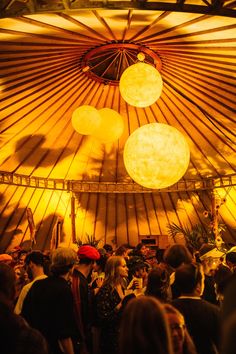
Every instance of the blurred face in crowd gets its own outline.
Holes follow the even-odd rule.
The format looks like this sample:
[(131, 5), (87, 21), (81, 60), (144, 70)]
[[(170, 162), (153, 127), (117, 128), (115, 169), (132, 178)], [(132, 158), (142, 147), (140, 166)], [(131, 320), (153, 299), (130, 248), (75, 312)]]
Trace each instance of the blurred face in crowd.
[(21, 267), (19, 266), (15, 266), (14, 268), (16, 279), (17, 282), (20, 278), (22, 274)]
[(148, 268), (145, 267), (141, 268), (135, 271), (135, 277), (142, 278), (146, 278), (148, 273), (147, 274), (147, 269)]
[(19, 253), (18, 252), (15, 252), (11, 253), (11, 255), (14, 261), (17, 261), (19, 256)]
[(205, 258), (202, 263), (203, 264), (204, 272), (207, 275), (214, 275), (215, 272), (217, 268), (218, 268), (221, 263), (221, 259), (218, 257), (219, 258), (209, 257), (207, 258)]
[(27, 255), (26, 253), (22, 253), (19, 258), (19, 262), (18, 260), (19, 265), (24, 266), (25, 262), (25, 259)]
[(172, 340), (174, 351), (175, 354), (182, 354), (183, 350), (183, 346), (185, 337), (185, 328), (184, 319), (178, 315), (173, 313), (167, 313), (167, 317), (169, 324), (170, 327)]
[(93, 272), (98, 272), (100, 268), (101, 267), (97, 264), (96, 260), (93, 265)]
[(158, 263), (157, 258), (154, 256), (153, 257), (146, 259), (145, 262), (149, 264), (152, 269), (155, 265), (159, 264)]
[(29, 264), (25, 264), (26, 271), (28, 275), (28, 278), (32, 280), (33, 279), (33, 275), (31, 265), (31, 261)]
[(29, 280), (28, 277), (28, 275), (24, 268), (25, 267), (19, 266), (21, 265), (16, 265), (14, 268), (15, 274), (16, 284), (22, 284), (20, 283), (25, 282)]
[(140, 253), (145, 257), (146, 257), (149, 251), (149, 248), (144, 245), (143, 245), (140, 250)]
[(119, 273), (121, 277), (128, 277), (128, 268), (126, 262), (124, 258), (122, 258), (121, 263), (119, 266)]

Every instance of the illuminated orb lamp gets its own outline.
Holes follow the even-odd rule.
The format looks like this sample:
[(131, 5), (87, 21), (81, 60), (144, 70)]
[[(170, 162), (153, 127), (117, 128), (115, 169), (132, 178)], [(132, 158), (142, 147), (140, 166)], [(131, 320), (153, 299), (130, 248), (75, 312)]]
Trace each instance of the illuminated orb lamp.
[(99, 127), (100, 123), (100, 115), (97, 109), (94, 107), (88, 105), (84, 105), (79, 107), (73, 112), (72, 117), (72, 125), (75, 130), (79, 133), (83, 135), (90, 135)]
[(100, 124), (93, 133), (92, 136), (97, 138), (98, 139), (103, 142), (112, 142), (119, 139), (123, 132), (124, 128), (124, 121), (121, 115), (117, 112), (116, 111), (109, 108), (103, 108), (98, 111), (100, 115)]
[(151, 105), (157, 101), (161, 94), (163, 85), (162, 78), (158, 70), (151, 65), (141, 62), (139, 62), (128, 67), (122, 74), (120, 79), (119, 88), (121, 95), (126, 102), (131, 105), (137, 107), (147, 107)]
[(156, 189), (160, 189), (168, 187), (178, 182), (185, 173), (188, 167), (190, 158), (190, 152), (189, 147), (183, 135), (175, 128), (166, 124), (152, 123), (143, 126), (134, 131), (127, 140), (124, 149), (124, 161), (125, 167), (130, 177), (137, 183), (147, 188)]

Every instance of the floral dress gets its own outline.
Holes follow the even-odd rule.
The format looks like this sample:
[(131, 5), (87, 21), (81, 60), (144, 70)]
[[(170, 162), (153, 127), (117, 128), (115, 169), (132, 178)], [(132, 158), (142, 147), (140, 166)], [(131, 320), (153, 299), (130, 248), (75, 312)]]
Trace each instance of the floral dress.
[(121, 311), (117, 310), (116, 307), (121, 301), (120, 297), (116, 289), (112, 289), (112, 287), (108, 284), (106, 284), (101, 287), (96, 297), (97, 322), (101, 330), (100, 347), (102, 354), (113, 354), (117, 353), (118, 349), (118, 343), (119, 327), (121, 315)]

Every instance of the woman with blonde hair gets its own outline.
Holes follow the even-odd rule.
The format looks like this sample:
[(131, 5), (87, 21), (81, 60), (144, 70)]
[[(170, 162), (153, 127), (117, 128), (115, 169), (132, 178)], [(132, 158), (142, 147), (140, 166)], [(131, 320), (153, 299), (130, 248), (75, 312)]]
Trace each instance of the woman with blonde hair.
[(107, 261), (105, 269), (105, 277), (104, 282), (99, 291), (96, 298), (97, 322), (101, 330), (100, 345), (100, 349), (102, 354), (114, 354), (117, 352), (118, 342), (118, 330), (120, 322), (121, 311), (122, 301), (124, 298), (124, 292), (126, 285), (126, 279), (128, 275), (128, 270), (125, 259), (120, 256), (111, 256)]
[(170, 331), (163, 305), (156, 298), (149, 296), (141, 296), (131, 300), (127, 305), (122, 317), (119, 340), (119, 354), (173, 354), (172, 344)]

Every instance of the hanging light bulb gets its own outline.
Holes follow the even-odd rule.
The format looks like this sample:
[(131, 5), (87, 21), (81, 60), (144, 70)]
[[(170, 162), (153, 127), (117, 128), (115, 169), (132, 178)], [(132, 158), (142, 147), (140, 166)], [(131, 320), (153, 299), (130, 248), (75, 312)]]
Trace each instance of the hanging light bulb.
[(157, 69), (151, 65), (143, 62), (145, 58), (145, 54), (141, 52), (137, 55), (139, 62), (130, 66), (125, 70), (121, 76), (119, 86), (120, 91), (121, 95), (126, 102), (131, 105), (137, 107), (147, 107), (155, 103), (160, 96), (162, 91), (163, 85), (162, 77)]
[(84, 105), (79, 107), (73, 112), (72, 117), (72, 125), (75, 130), (79, 133), (83, 135), (90, 135), (94, 133), (98, 128), (100, 124), (100, 115), (97, 109), (94, 107), (88, 105)]
[(112, 109), (108, 108), (103, 108), (98, 111), (100, 115), (100, 124), (97, 128), (92, 135), (98, 139), (105, 143), (112, 142), (118, 140), (122, 134), (124, 129), (124, 121), (122, 117), (119, 113)]
[(147, 188), (156, 189), (166, 188), (178, 182), (185, 173), (188, 167), (190, 158), (190, 152), (189, 147), (182, 133), (175, 128), (166, 124), (156, 123), (151, 123), (143, 126), (134, 131), (127, 140), (124, 149), (124, 162), (126, 170), (132, 179), (137, 183)]
[(109, 108), (105, 108), (98, 110), (94, 107), (85, 105), (79, 107), (73, 112), (72, 117), (72, 125), (75, 130), (79, 133), (83, 135), (88, 135), (92, 136), (105, 143), (112, 142), (119, 139), (123, 132), (124, 128), (124, 121), (122, 117), (119, 113), (114, 110)]

